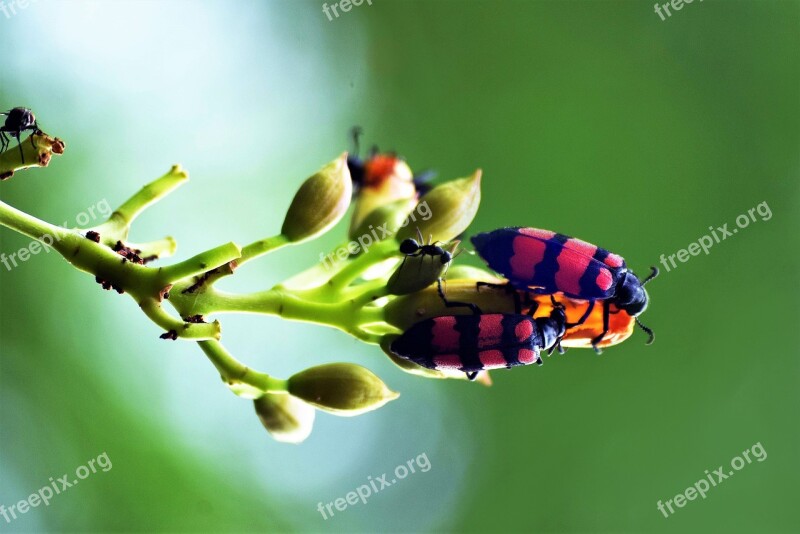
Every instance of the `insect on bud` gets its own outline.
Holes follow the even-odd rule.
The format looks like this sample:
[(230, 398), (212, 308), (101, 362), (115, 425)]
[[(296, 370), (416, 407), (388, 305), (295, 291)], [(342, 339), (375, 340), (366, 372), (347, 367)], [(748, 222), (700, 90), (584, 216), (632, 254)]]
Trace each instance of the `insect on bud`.
[(413, 180), (413, 173), (406, 162), (395, 157), (387, 158), (380, 156), (376, 158), (384, 161), (388, 160), (392, 162), (391, 171), (377, 179), (362, 185), (358, 192), (355, 203), (355, 207), (351, 221), (351, 229), (362, 224), (365, 218), (382, 206), (402, 200), (411, 202), (407, 209), (412, 208), (417, 195), (416, 189)]
[[(419, 291), (429, 286), (440, 279), (455, 253), (459, 242), (455, 242), (449, 245), (437, 247), (445, 254), (437, 255), (419, 253), (412, 255), (407, 255), (392, 275), (387, 283), (388, 293), (396, 295), (405, 295)], [(435, 247), (437, 245), (429, 245)]]
[(284, 220), (282, 232), (291, 242), (300, 242), (315, 238), (324, 233), (337, 223), (346, 212), (349, 206), (352, 193), (352, 182), (346, 162), (347, 154), (345, 153), (320, 169), (317, 173), (306, 180), (295, 195)]
[(272, 394), (268, 393), (254, 400), (255, 410), (261, 422), (274, 439), (281, 442), (294, 443), (299, 443), (305, 440), (311, 433), (315, 417), (315, 408), (288, 394)]
[(398, 233), (397, 237), (398, 241), (414, 237), (418, 230), (427, 238), (432, 235), (432, 241), (449, 242), (466, 230), (476, 214), (480, 203), (480, 192), (481, 170), (479, 169), (471, 176), (447, 182), (432, 189), (419, 200), (419, 204), (427, 203), (427, 208), (433, 215), (426, 220), (420, 218), (413, 224), (403, 227)]
[(381, 379), (367, 369), (354, 364), (344, 363), (333, 363), (310, 368), (293, 375), (288, 382), (288, 393), (324, 411), (341, 416), (355, 416), (376, 409), (397, 398), (399, 394), (390, 390)]

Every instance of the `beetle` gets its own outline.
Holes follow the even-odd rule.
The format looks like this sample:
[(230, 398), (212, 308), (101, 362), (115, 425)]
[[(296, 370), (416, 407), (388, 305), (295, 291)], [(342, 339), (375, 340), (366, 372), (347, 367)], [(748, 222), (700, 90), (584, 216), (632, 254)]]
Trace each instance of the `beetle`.
[(375, 144), (371, 149), (368, 156), (363, 159), (359, 156), (360, 150), (360, 137), (363, 132), (362, 127), (354, 126), (350, 132), (353, 142), (353, 152), (348, 155), (347, 163), (354, 186), (354, 193), (364, 188), (379, 189), (386, 186), (388, 181), (392, 181), (391, 187), (403, 191), (407, 189), (412, 193), (423, 194), (431, 188), (428, 182), (435, 177), (435, 172), (428, 170), (414, 175), (404, 159), (393, 152), (380, 152)]
[[(22, 107), (17, 107), (0, 114), (6, 116), (5, 122), (0, 129), (0, 152), (4, 152), (9, 144), (8, 136), (16, 138), (18, 143), (22, 163), (24, 163), (24, 154), (21, 146), (20, 137), (23, 132), (27, 131), (31, 131), (35, 133), (40, 131), (35, 117), (33, 113), (30, 109)], [(34, 146), (33, 140), (31, 135), (31, 144)]]
[(531, 316), (522, 314), (484, 313), (474, 304), (449, 301), (445, 298), (439, 281), (438, 287), (440, 296), (448, 307), (466, 306), (473, 310), (473, 315), (450, 315), (434, 317), (417, 322), (391, 343), (390, 348), (394, 354), (429, 369), (462, 371), (473, 381), (481, 370), (507, 368), (535, 363), (543, 364), (539, 352), (560, 347), (560, 341), (565, 332), (566, 319), (564, 308), (553, 300), (553, 309), (549, 317), (535, 319)]
[(512, 286), (541, 294), (563, 293), (567, 297), (589, 301), (588, 307), (579, 323), (583, 321), (591, 314), (596, 301), (601, 301), (603, 308), (603, 331), (592, 340), (592, 345), (599, 354), (598, 344), (608, 332), (610, 305), (634, 317), (638, 326), (649, 335), (648, 345), (654, 340), (654, 332), (639, 321), (638, 316), (647, 309), (648, 296), (643, 286), (658, 275), (658, 269), (654, 266), (650, 275), (642, 281), (627, 267), (625, 261), (621, 256), (581, 240), (547, 230), (519, 227), (509, 227), (475, 235), (471, 240), (477, 251), (489, 267), (504, 275)]
[[(418, 240), (411, 238), (405, 239), (400, 243), (399, 250), (404, 256), (403, 261), (387, 282), (386, 287), (390, 294), (403, 295), (421, 290), (435, 282), (441, 281), (454, 257), (453, 253), (436, 243), (431, 243), (431, 238), (426, 245), (419, 229), (417, 227)], [(452, 250), (460, 243), (456, 242), (450, 245)], [(426, 257), (430, 257), (431, 261), (426, 261)], [(414, 263), (418, 264), (416, 269)], [(410, 258), (411, 262), (407, 265)]]

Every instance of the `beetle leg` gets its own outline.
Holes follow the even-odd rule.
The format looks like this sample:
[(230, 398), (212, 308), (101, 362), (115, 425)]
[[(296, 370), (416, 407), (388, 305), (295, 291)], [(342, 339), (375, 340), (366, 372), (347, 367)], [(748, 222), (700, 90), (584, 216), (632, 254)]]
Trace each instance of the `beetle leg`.
[(601, 354), (602, 350), (596, 345), (604, 338), (607, 333), (609, 329), (609, 304), (606, 299), (603, 303), (603, 332), (597, 337), (592, 340), (592, 345), (597, 354)]
[[(584, 323), (587, 319), (593, 310), (595, 304), (595, 300), (590, 300), (587, 309), (578, 321), (574, 323), (569, 323), (565, 324), (565, 328), (569, 329), (580, 325)], [(601, 340), (607, 330), (607, 324), (606, 329), (602, 336), (600, 336)], [(607, 313), (607, 308), (605, 308), (605, 309)]]
[(437, 281), (437, 285), (438, 293), (440, 297), (444, 303), (446, 307), (467, 307), (471, 309), (474, 314), (479, 315), (482, 313), (479, 307), (472, 303), (468, 303), (452, 301), (449, 301), (446, 297), (442, 288), (442, 281), (440, 277)]
[(467, 372), (465, 373), (468, 379), (468, 380), (473, 381), (475, 380), (478, 374), (478, 372)]

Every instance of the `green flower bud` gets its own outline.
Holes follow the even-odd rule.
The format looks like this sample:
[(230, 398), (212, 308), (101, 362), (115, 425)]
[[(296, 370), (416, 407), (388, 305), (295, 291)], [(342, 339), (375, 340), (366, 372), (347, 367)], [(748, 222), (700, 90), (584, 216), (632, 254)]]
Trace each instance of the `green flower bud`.
[[(442, 263), (442, 256), (434, 256), (421, 254), (414, 256), (408, 256), (404, 258), (387, 283), (388, 293), (396, 295), (404, 295), (422, 290), (440, 279), (450, 262)], [(448, 246), (442, 247), (453, 256), (458, 245), (457, 241)]]
[(349, 206), (352, 193), (352, 180), (347, 166), (346, 153), (325, 166), (304, 182), (294, 197), (285, 218), (281, 233), (293, 242), (298, 242), (312, 239), (324, 233), (337, 223), (346, 212)]
[(378, 228), (385, 228), (391, 236), (396, 233), (408, 216), (409, 212), (415, 207), (416, 201), (412, 199), (403, 199), (385, 204), (375, 209), (366, 216), (362, 218), (361, 222), (356, 227), (357, 219), (354, 214), (349, 232), (349, 238), (352, 240), (360, 240), (365, 243), (369, 240), (370, 244), (375, 242), (374, 236), (378, 235), (378, 240), (384, 238), (383, 231)]
[(388, 389), (386, 385), (372, 372), (358, 365), (345, 363), (332, 363), (309, 368), (294, 375), (288, 380), (288, 393), (324, 411), (341, 416), (354, 416), (376, 409), (397, 398), (399, 394)]
[(290, 443), (299, 443), (305, 440), (312, 432), (315, 415), (315, 408), (288, 394), (271, 394), (267, 393), (254, 401), (255, 410), (264, 427), (278, 441)]
[(466, 230), (476, 214), (480, 203), (480, 192), (481, 170), (479, 169), (471, 176), (447, 182), (434, 188), (421, 198), (418, 204), (427, 203), (426, 209), (433, 215), (426, 220), (419, 219), (414, 223), (401, 228), (397, 236), (398, 241), (416, 237), (418, 228), (426, 239), (432, 236), (432, 241), (449, 242)]

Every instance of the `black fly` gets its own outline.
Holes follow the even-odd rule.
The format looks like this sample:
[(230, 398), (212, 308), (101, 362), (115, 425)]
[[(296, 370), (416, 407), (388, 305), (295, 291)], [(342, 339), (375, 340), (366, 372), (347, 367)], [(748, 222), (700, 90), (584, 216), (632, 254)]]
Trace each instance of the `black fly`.
[[(0, 152), (4, 152), (9, 144), (8, 135), (17, 139), (22, 163), (24, 163), (24, 156), (20, 141), (20, 137), (23, 132), (28, 131), (35, 133), (40, 131), (33, 113), (30, 109), (21, 107), (16, 107), (0, 115), (5, 115), (6, 119), (4, 124), (0, 129)], [(35, 147), (32, 137), (31, 138), (31, 144)]]

